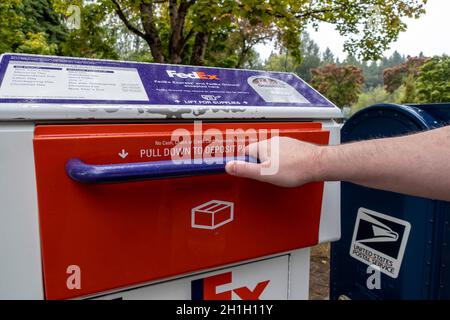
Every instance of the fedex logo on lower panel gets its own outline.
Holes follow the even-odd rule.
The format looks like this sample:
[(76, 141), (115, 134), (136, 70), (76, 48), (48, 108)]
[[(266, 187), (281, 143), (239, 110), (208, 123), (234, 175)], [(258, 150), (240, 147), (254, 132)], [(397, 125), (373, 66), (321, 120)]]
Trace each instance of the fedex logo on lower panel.
[(191, 296), (192, 300), (231, 300), (234, 298), (245, 300), (258, 300), (269, 285), (270, 280), (264, 280), (251, 287), (235, 285), (233, 285), (233, 272), (227, 272), (220, 274), (211, 276), (204, 278), (193, 280), (191, 283)]

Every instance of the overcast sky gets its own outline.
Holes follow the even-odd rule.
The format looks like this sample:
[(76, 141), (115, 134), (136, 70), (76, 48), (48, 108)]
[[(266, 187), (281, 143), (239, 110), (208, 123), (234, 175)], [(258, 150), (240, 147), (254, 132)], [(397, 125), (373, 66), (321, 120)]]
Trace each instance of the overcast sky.
[[(407, 31), (400, 33), (398, 40), (391, 44), (391, 48), (383, 54), (390, 55), (395, 49), (402, 54), (414, 56), (423, 51), (426, 56), (446, 54), (450, 55), (450, 0), (428, 0), (426, 7), (426, 14), (418, 19), (403, 19), (407, 26)], [(307, 29), (312, 39), (318, 44), (322, 52), (328, 47), (342, 60), (347, 56), (343, 51), (343, 46), (344, 38), (340, 36), (338, 32), (334, 30), (333, 25), (322, 23), (317, 33), (311, 28)], [(270, 45), (259, 45), (257, 48), (262, 60), (267, 59), (274, 48)]]

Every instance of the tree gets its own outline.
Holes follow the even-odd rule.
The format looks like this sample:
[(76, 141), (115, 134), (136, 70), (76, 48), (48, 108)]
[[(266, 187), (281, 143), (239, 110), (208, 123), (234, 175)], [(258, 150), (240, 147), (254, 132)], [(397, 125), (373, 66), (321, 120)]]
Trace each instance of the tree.
[(16, 13), (16, 8), (21, 4), (21, 0), (4, 0), (0, 2), (0, 53), (12, 51), (12, 47), (16, 41), (16, 32), (20, 27), (23, 21), (23, 17), (22, 17)]
[(56, 12), (53, 8), (51, 0), (22, 0), (22, 7), (19, 8), (19, 14), (25, 18), (20, 30), (24, 33), (34, 33), (32, 34), (44, 33), (49, 44), (55, 44), (57, 45), (62, 42), (66, 38), (68, 30), (62, 22), (62, 15)]
[(321, 65), (320, 52), (319, 46), (310, 38), (309, 34), (305, 32), (302, 36), (301, 43), (302, 60), (299, 66), (295, 68), (294, 72), (298, 74), (301, 78), (307, 82), (311, 82), (311, 70), (320, 66)]
[(334, 55), (329, 47), (327, 47), (322, 56), (322, 63), (323, 61), (324, 65), (329, 64), (335, 64), (336, 62)]
[(367, 91), (360, 94), (358, 98), (357, 102), (352, 105), (351, 108), (352, 113), (354, 113), (365, 107), (376, 104), (381, 103), (401, 103), (401, 100), (404, 95), (404, 89), (405, 88), (401, 87), (393, 93), (388, 93), (382, 86), (378, 86)]
[(402, 86), (404, 87), (404, 92), (400, 100), (401, 103), (413, 103), (416, 99), (416, 87), (414, 75), (413, 73), (408, 73), (406, 77), (404, 78)]
[(261, 23), (257, 24), (251, 24), (248, 20), (242, 19), (238, 19), (235, 24), (235, 30), (230, 36), (230, 45), (231, 49), (235, 43), (233, 52), (237, 52), (237, 64), (233, 67), (239, 68), (243, 66), (245, 62), (249, 61), (250, 59), (256, 53), (252, 50), (257, 44), (262, 42), (269, 41), (276, 36), (276, 29), (268, 27)]
[(334, 64), (330, 64), (320, 68), (312, 69), (312, 79), (311, 83), (315, 88), (338, 106), (341, 107), (349, 106), (358, 100), (358, 96), (361, 91), (362, 86), (364, 82), (364, 78), (362, 73), (362, 69), (352, 65), (338, 66)]
[[(208, 46), (209, 50), (205, 51), (204, 64), (222, 67), (235, 67), (238, 63), (239, 58), (236, 49), (239, 45), (239, 41), (234, 37), (232, 38), (229, 36), (233, 33), (232, 26), (223, 26), (214, 33), (210, 37)], [(187, 61), (190, 59), (186, 56), (185, 61)], [(189, 52), (185, 54), (189, 57)]]
[(66, 30), (60, 21), (60, 16), (53, 10), (49, 0), (2, 0), (0, 4), (0, 53), (7, 52), (18, 52), (42, 54), (53, 54), (57, 53), (58, 44), (61, 42), (65, 35)]
[(269, 57), (265, 63), (264, 69), (270, 71), (294, 72), (295, 70), (298, 66), (298, 62), (290, 55), (286, 52), (280, 54), (272, 53)]
[(409, 86), (412, 86), (411, 79), (414, 78), (418, 73), (420, 67), (429, 59), (425, 57), (408, 57), (407, 61), (399, 65), (395, 66), (391, 68), (388, 68), (383, 71), (383, 81), (387, 92), (392, 93), (405, 83), (405, 79), (406, 81), (409, 77)]
[(376, 61), (372, 61), (370, 64), (364, 63), (362, 67), (363, 69), (363, 73), (366, 80), (365, 83), (365, 89), (368, 90), (375, 88), (380, 85), (382, 84), (381, 74), (380, 70), (379, 65)]
[[(388, 60), (387, 64), (384, 65), (385, 68), (395, 66), (405, 62), (406, 58), (399, 53), (399, 52), (395, 50), (391, 56), (391, 57), (388, 58)], [(423, 55), (421, 56), (418, 57), (423, 57)]]
[(420, 103), (437, 103), (450, 102), (450, 57), (446, 55), (440, 57), (438, 56), (428, 60), (420, 69), (416, 82), (416, 101)]
[[(104, 26), (101, 29), (101, 33), (105, 35), (99, 38), (109, 42), (108, 51), (112, 51), (112, 54), (116, 54), (120, 60), (127, 60), (145, 62), (151, 62), (153, 59), (146, 43), (139, 37), (134, 34), (129, 32), (119, 19), (115, 16), (111, 15), (107, 24), (108, 28)], [(111, 44), (113, 48), (110, 48)]]
[(344, 65), (351, 65), (359, 67), (363, 66), (362, 65), (362, 64), (358, 59), (357, 57), (351, 54), (349, 54), (343, 61), (341, 64)]
[(102, 7), (94, 3), (81, 7), (81, 27), (70, 32), (60, 46), (61, 53), (66, 56), (84, 57), (106, 59), (118, 59), (119, 56), (115, 47), (116, 43), (118, 46), (117, 33), (114, 23), (111, 23), (106, 26), (102, 23), (107, 17)]
[(55, 55), (57, 50), (57, 44), (48, 44), (46, 34), (42, 32), (36, 34), (32, 33), (28, 33), (26, 37), (21, 35), (20, 35), (19, 39), (21, 39), (21, 44), (16, 47), (15, 51), (21, 53), (37, 54), (50, 55)]
[[(300, 49), (302, 55), (300, 63), (284, 49), (280, 54), (272, 54), (266, 62), (264, 68), (264, 69), (272, 71), (277, 71), (294, 72), (307, 82), (311, 82), (311, 70), (320, 66), (323, 64), (321, 59), (320, 48), (310, 37), (308, 33), (304, 32), (302, 35)], [(327, 57), (334, 57), (330, 49), (328, 48)]]
[(248, 67), (255, 68), (259, 63), (259, 56), (254, 49), (255, 45), (262, 42), (271, 40), (275, 34), (274, 30), (271, 31), (262, 25), (251, 26), (246, 20), (241, 20), (235, 24), (224, 26), (219, 30), (211, 34), (210, 43), (204, 59), (204, 64), (222, 67), (232, 67), (237, 68)]
[[(245, 34), (246, 44), (238, 46), (244, 57), (251, 49), (253, 41), (262, 41), (275, 31), (276, 42), (286, 48), (294, 58), (300, 59), (300, 35), (310, 23), (317, 27), (319, 22), (328, 22), (334, 24), (341, 35), (346, 36), (345, 50), (353, 54), (357, 54), (366, 59), (378, 57), (406, 26), (401, 20), (404, 17), (419, 18), (424, 12), (425, 0), (397, 0), (394, 6), (390, 0), (371, 0), (359, 1), (349, 0), (331, 1), (327, 0), (319, 1), (279, 0), (264, 1), (253, 0), (97, 0), (104, 10), (116, 14), (131, 33), (140, 37), (148, 44), (154, 61), (159, 62), (203, 64), (206, 56), (211, 47), (211, 40), (219, 32), (223, 32), (225, 26), (231, 26), (230, 33), (237, 32), (240, 26), (249, 26), (248, 30), (258, 28), (258, 34)], [(51, 0), (61, 7), (79, 1)]]

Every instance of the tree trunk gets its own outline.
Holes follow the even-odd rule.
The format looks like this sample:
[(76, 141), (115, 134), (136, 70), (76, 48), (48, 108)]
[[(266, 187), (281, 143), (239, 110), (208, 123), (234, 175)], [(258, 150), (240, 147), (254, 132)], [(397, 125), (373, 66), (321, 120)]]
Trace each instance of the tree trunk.
[(179, 7), (177, 7), (177, 0), (169, 0), (169, 10), (171, 29), (168, 48), (169, 54), (169, 61), (172, 63), (179, 64), (182, 60), (182, 52), (185, 46), (185, 40), (183, 36), (186, 16), (189, 8), (193, 2), (188, 2), (185, 0), (181, 0)]
[(209, 38), (209, 34), (205, 32), (198, 32), (195, 37), (194, 45), (190, 61), (191, 66), (192, 65), (201, 65), (203, 64)]
[(242, 48), (239, 53), (237, 63), (235, 67), (237, 68), (241, 68), (249, 51), (250, 51), (251, 47), (247, 46), (247, 43), (245, 38), (243, 35), (241, 43)]
[(162, 45), (154, 20), (153, 5), (151, 2), (147, 3), (143, 1), (140, 6), (141, 20), (143, 28), (145, 32), (145, 39), (149, 46), (153, 57), (155, 62), (161, 63), (165, 62), (165, 58), (163, 54)]

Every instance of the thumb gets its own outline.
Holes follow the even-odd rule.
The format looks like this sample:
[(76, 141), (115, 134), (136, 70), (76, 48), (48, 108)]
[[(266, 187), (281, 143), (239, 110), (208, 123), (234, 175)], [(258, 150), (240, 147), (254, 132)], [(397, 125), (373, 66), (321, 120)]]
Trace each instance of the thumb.
[(260, 164), (243, 161), (231, 161), (226, 164), (225, 169), (228, 174), (235, 176), (255, 179), (259, 179), (260, 177)]

